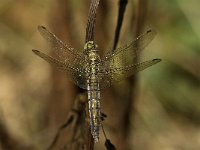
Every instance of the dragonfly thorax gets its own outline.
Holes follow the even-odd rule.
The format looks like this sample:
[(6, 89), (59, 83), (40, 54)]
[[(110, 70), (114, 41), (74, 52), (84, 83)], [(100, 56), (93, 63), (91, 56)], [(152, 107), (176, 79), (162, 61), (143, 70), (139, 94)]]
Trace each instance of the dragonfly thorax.
[(92, 51), (88, 53), (88, 59), (92, 62), (100, 62), (100, 56), (98, 55), (99, 54), (93, 51)]

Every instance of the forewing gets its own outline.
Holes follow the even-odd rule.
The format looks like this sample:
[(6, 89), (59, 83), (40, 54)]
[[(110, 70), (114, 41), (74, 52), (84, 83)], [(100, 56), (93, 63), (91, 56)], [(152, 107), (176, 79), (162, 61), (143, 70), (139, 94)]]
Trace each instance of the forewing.
[(140, 63), (135, 64), (128, 66), (116, 68), (111, 68), (107, 70), (102, 70), (102, 71), (99, 76), (100, 82), (100, 88), (103, 89), (112, 85), (113, 84), (118, 82), (124, 79), (133, 75), (138, 72), (143, 70), (161, 61), (161, 59), (154, 59), (152, 60), (151, 60)]
[[(85, 71), (83, 66), (81, 66), (81, 64), (77, 63), (79, 64), (69, 65), (69, 64), (62, 61), (56, 59), (41, 52), (37, 50), (33, 50), (34, 53), (52, 65), (61, 71), (64, 71), (68, 76), (70, 80), (71, 78), (71, 81), (75, 83), (75, 84), (81, 88), (86, 89), (87, 89), (87, 84), (86, 79), (87, 79)], [(81, 68), (83, 69), (80, 69)]]
[(135, 40), (128, 44), (122, 47), (116, 49), (113, 53), (111, 52), (108, 53), (103, 57), (102, 62), (103, 65), (109, 67), (107, 66), (114, 67), (119, 67), (128, 66), (136, 62), (135, 61), (135, 60), (138, 54), (139, 53), (152, 41), (156, 34), (156, 31), (151, 29), (151, 30), (146, 31), (146, 32), (135, 39)]
[(46, 39), (49, 44), (50, 42), (51, 47), (55, 50), (55, 52), (57, 55), (59, 60), (60, 60), (67, 63), (72, 63), (72, 64), (76, 62), (81, 56), (81, 54), (76, 50), (70, 47), (64, 43), (55, 35), (49, 31), (44, 27), (42, 26), (38, 26), (38, 30), (42, 36), (43, 36), (45, 40)]

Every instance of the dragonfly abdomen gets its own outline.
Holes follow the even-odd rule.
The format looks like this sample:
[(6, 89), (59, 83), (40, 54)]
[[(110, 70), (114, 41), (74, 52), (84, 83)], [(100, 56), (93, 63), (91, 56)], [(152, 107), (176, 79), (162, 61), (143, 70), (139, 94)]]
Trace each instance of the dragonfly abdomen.
[(99, 132), (101, 125), (101, 120), (100, 101), (100, 95), (99, 80), (98, 76), (100, 60), (100, 57), (97, 52), (97, 45), (92, 41), (90, 41), (86, 43), (84, 48), (87, 54), (88, 63), (86, 68), (87, 76), (87, 83), (88, 97), (89, 111), (90, 123), (91, 133), (93, 137), (95, 142), (98, 142), (99, 140)]
[(89, 79), (88, 86), (88, 97), (89, 111), (90, 123), (91, 133), (93, 137), (95, 142), (98, 142), (99, 140), (99, 132), (101, 123), (101, 119), (100, 102), (100, 92), (98, 80), (96, 83), (92, 78), (90, 81)]

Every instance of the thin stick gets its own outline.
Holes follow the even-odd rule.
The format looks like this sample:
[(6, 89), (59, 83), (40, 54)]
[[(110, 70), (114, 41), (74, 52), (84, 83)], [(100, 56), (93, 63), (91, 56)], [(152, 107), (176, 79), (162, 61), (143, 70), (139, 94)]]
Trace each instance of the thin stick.
[(97, 10), (99, 3), (100, 0), (92, 0), (90, 6), (88, 17), (88, 20), (86, 28), (86, 33), (85, 42), (92, 41), (94, 40), (94, 29), (95, 25), (96, 17)]
[(126, 6), (128, 2), (128, 0), (119, 0), (119, 6), (118, 13), (117, 26), (116, 26), (114, 39), (113, 48), (112, 50), (114, 51), (116, 49), (119, 39), (121, 29), (123, 21), (124, 15), (126, 8)]

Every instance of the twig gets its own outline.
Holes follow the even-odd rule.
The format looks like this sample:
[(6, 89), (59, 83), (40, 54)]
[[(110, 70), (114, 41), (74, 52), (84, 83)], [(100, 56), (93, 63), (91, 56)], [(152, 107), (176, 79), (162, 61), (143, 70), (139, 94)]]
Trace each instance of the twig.
[(128, 2), (128, 0), (119, 0), (119, 4), (118, 15), (117, 24), (115, 32), (113, 47), (112, 51), (113, 50), (114, 51), (116, 49), (118, 42), (121, 29), (123, 21), (124, 15), (126, 8), (126, 6)]
[(86, 33), (85, 42), (92, 41), (94, 40), (94, 30), (96, 18), (96, 14), (99, 3), (100, 0), (92, 0), (90, 6), (88, 17), (88, 20), (86, 28)]
[[(134, 95), (134, 90), (130, 90), (130, 92), (126, 95), (128, 95), (125, 107), (125, 111), (123, 117), (123, 127), (124, 131), (123, 131), (121, 139), (123, 139), (122, 144), (123, 142), (123, 149), (129, 149), (128, 136), (129, 138), (131, 120), (134, 109), (133, 108), (135, 102)], [(136, 12), (136, 19), (134, 23), (134, 39), (139, 36), (144, 26), (145, 20), (146, 20), (147, 6), (147, 0), (138, 0)], [(128, 2), (128, 0), (119, 0), (119, 4), (118, 17), (117, 25), (115, 33), (113, 48), (113, 50), (115, 50), (117, 46), (119, 38), (121, 28), (125, 11), (126, 10), (126, 6)], [(129, 84), (132, 89), (134, 89), (136, 81), (137, 78), (134, 76), (130, 78), (129, 79)], [(136, 62), (133, 63), (137, 63), (137, 59), (136, 58)]]

